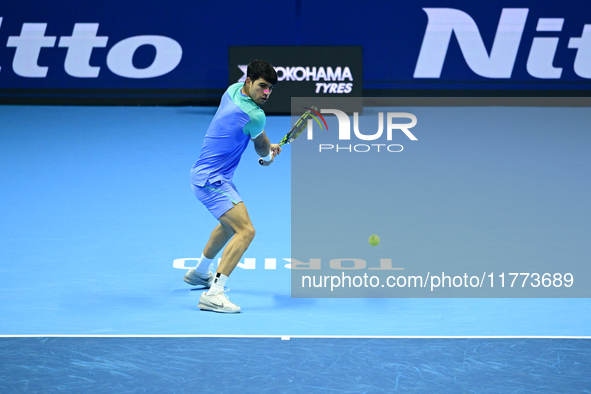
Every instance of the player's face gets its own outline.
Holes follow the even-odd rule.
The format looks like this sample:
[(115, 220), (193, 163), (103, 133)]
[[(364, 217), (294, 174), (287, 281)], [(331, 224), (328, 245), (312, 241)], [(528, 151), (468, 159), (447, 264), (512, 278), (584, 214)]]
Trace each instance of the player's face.
[(274, 86), (263, 78), (260, 78), (254, 81), (250, 80), (250, 78), (247, 78), (245, 88), (246, 94), (254, 101), (259, 105), (265, 104), (269, 97), (271, 93)]

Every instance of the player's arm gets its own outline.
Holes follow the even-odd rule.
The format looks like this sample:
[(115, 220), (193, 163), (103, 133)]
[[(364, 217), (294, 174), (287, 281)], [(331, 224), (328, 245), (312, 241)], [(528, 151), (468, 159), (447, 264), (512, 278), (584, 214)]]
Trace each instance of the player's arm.
[(263, 132), (259, 134), (256, 138), (252, 139), (253, 140), (256, 153), (260, 156), (263, 157), (267, 156), (270, 153), (271, 147), (270, 141), (265, 132), (264, 130)]
[(266, 157), (271, 153), (272, 153), (269, 161), (264, 161), (263, 165), (267, 166), (271, 164), (274, 160), (274, 156), (278, 155), (281, 151), (281, 147), (277, 144), (271, 144), (269, 139), (264, 131), (253, 139), (255, 150), (258, 155), (262, 158)]

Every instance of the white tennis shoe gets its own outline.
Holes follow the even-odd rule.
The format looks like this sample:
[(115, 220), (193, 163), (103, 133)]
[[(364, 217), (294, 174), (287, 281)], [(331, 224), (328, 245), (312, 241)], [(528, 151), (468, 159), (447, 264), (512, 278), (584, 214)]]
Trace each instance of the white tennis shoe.
[(212, 283), (213, 283), (214, 277), (213, 273), (211, 271), (211, 265), (209, 270), (206, 275), (201, 275), (197, 273), (195, 268), (190, 268), (184, 277), (183, 280), (190, 285), (195, 286), (202, 286), (205, 288), (210, 288)]
[(213, 295), (207, 295), (207, 292), (204, 292), (201, 296), (199, 300), (198, 308), (211, 311), (223, 313), (240, 313), (242, 308), (230, 302), (228, 296), (221, 290)]

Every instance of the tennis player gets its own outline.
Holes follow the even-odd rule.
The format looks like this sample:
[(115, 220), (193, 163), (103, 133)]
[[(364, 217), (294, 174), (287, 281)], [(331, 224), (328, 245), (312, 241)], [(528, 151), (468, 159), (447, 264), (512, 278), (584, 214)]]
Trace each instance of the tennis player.
[[(267, 101), (277, 80), (277, 75), (271, 64), (262, 60), (256, 60), (248, 65), (246, 81), (231, 85), (222, 96), (220, 105), (206, 133), (200, 156), (191, 169), (191, 185), (196, 196), (220, 222), (211, 234), (197, 266), (188, 270), (184, 278), (185, 283), (195, 286), (203, 286), (210, 289), (200, 296), (198, 307), (203, 310), (227, 313), (241, 313), (240, 307), (230, 302), (224, 291), (225, 283), (255, 236), (255, 230), (252, 224), (246, 207), (233, 182), (233, 174), (250, 140), (254, 141), (254, 150), (262, 158), (264, 167), (272, 164), (275, 155), (281, 153), (281, 147), (276, 144), (271, 144), (264, 130), (266, 118), (261, 106)], [(211, 273), (214, 257), (226, 246), (216, 273)]]

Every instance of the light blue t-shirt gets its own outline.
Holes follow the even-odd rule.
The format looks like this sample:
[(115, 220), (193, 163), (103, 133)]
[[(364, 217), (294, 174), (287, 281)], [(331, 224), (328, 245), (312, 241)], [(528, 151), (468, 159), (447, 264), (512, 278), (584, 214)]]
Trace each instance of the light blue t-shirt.
[(200, 156), (191, 169), (191, 182), (198, 186), (204, 186), (208, 181), (213, 184), (218, 181), (232, 181), (233, 174), (240, 161), (242, 155), (248, 144), (249, 140), (258, 137), (264, 130), (266, 119), (264, 112), (250, 97), (240, 93), (244, 83), (237, 83), (230, 86), (223, 95), (220, 105), (206, 133)]

